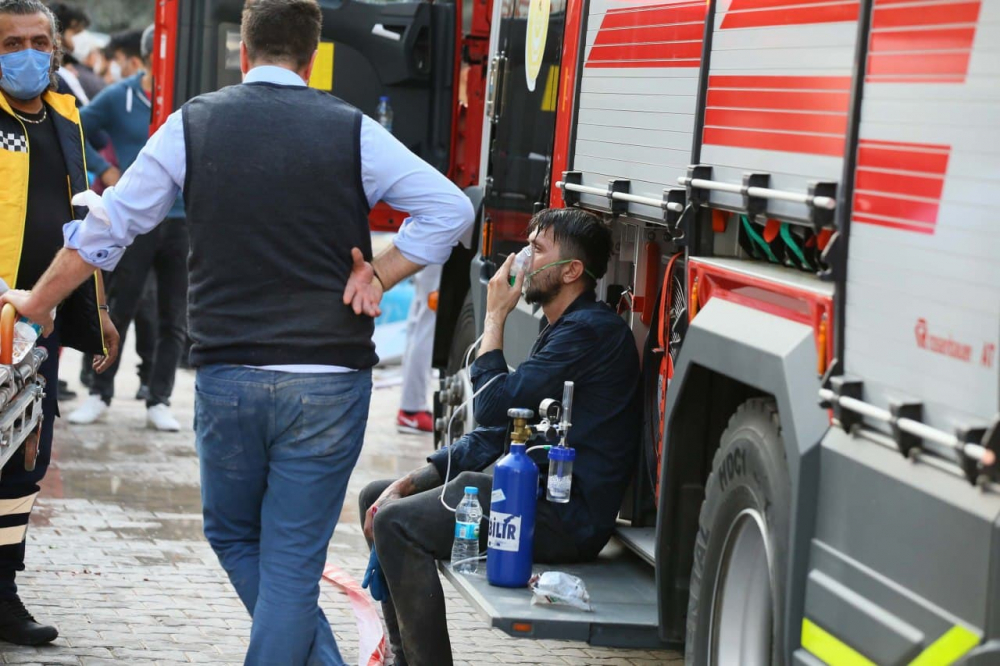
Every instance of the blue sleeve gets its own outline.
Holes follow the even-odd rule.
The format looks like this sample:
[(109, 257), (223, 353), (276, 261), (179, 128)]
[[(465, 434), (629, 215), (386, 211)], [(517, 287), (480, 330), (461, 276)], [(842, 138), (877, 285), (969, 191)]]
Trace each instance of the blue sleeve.
[(90, 142), (88, 137), (88, 140), (85, 144), (85, 157), (88, 171), (98, 175), (103, 174), (111, 165), (95, 149)]
[(115, 106), (114, 102), (119, 86), (112, 86), (100, 92), (90, 104), (80, 109), (80, 116), (86, 141), (85, 152), (88, 169), (99, 175), (112, 166), (96, 151), (103, 147), (97, 140), (98, 135), (102, 135), (115, 121), (112, 110)]
[(453, 479), (463, 471), (481, 471), (498, 459), (503, 452), (506, 435), (506, 425), (499, 427), (479, 427), (465, 435), (452, 445), (438, 450), (427, 457), (427, 461), (435, 466), (443, 481), (447, 473), (449, 451), (451, 456), (451, 466), (449, 478)]
[(585, 367), (599, 341), (593, 327), (579, 321), (567, 320), (560, 323), (540, 349), (530, 356), (514, 371), (508, 373), (506, 363), (500, 350), (491, 351), (477, 358), (471, 369), (471, 379), (477, 391), (496, 376), (506, 373), (483, 390), (473, 403), (476, 422), (488, 426), (501, 426), (507, 423), (507, 410), (514, 407), (527, 408), (537, 412), (541, 401), (546, 398), (561, 396), (564, 382), (568, 380), (576, 381), (577, 368)]

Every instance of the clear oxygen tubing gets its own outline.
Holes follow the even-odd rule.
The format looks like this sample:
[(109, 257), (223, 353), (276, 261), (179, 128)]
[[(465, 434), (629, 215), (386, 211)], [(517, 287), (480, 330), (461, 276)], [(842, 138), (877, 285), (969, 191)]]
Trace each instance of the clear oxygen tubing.
[[(453, 411), (446, 430), (446, 435), (448, 439), (448, 456), (446, 469), (446, 473), (439, 498), (442, 506), (454, 514), (457, 508), (448, 505), (444, 498), (445, 490), (450, 478), (451, 458), (451, 429), (455, 416), (469, 404), (491, 384), (499, 378), (507, 375), (507, 373), (501, 373), (491, 379), (456, 409)], [(477, 347), (482, 340), (484, 336), (480, 335), (469, 347), (465, 355), (465, 359), (462, 369), (467, 368), (472, 351)]]

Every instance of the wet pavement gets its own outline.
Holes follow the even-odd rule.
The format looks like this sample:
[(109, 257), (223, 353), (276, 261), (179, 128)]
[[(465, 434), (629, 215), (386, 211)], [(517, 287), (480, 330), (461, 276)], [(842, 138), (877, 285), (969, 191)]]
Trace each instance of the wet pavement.
[[(105, 422), (90, 426), (70, 426), (63, 418), (57, 422), (53, 460), (34, 511), (28, 535), (28, 570), (18, 577), (23, 600), (38, 619), (56, 624), (62, 634), (53, 646), (24, 648), (0, 642), (0, 662), (21, 664), (242, 663), (251, 623), (203, 536), (200, 511), (199, 472), (192, 429), (194, 372), (179, 370), (172, 408), (183, 425), (180, 433), (157, 433), (146, 429), (144, 404), (132, 399), (139, 385), (133, 370), (137, 359), (129, 344), (117, 383), (118, 395)], [(399, 396), (397, 368), (377, 369), (365, 448), (351, 481), (341, 520), (329, 548), (328, 560), (359, 581), (368, 557), (356, 511), (358, 492), (371, 480), (396, 477), (421, 464), (432, 445), (430, 436), (397, 435), (394, 425)], [(458, 664), (681, 664), (679, 653), (595, 648), (579, 642), (517, 640), (490, 628), (445, 580), (452, 643)], [(347, 596), (324, 581), (320, 597), (347, 664), (358, 664), (357, 628)], [(66, 350), (61, 373), (81, 397), (61, 404), (64, 416), (80, 403), (85, 391), (78, 383), (80, 355)]]

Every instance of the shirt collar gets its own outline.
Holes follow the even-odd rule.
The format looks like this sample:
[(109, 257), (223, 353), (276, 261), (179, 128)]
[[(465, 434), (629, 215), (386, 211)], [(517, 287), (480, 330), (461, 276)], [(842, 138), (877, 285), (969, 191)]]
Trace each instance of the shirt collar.
[(247, 73), (244, 79), (243, 83), (269, 83), (281, 85), (305, 87), (305, 83), (299, 75), (292, 71), (278, 66), (270, 65), (262, 65), (254, 68)]
[(596, 302), (596, 292), (593, 290), (587, 290), (582, 293), (565, 309), (560, 318), (560, 320), (568, 314), (579, 309), (582, 309), (593, 306)]

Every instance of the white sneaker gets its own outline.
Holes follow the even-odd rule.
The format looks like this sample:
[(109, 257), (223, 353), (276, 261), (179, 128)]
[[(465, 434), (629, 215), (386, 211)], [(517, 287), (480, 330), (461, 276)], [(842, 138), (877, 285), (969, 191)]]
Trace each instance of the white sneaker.
[(100, 396), (91, 394), (87, 397), (83, 404), (71, 413), (68, 417), (68, 421), (73, 424), (82, 425), (88, 425), (104, 419), (108, 411), (108, 407), (101, 398)]
[(158, 404), (147, 408), (147, 427), (160, 431), (169, 432), (176, 432), (180, 430), (180, 425), (176, 418), (172, 415), (168, 407), (163, 404)]

